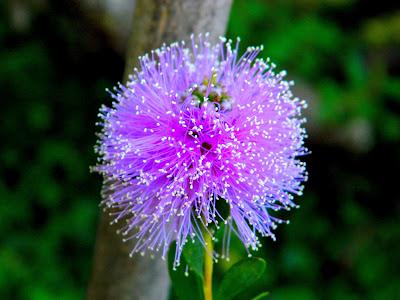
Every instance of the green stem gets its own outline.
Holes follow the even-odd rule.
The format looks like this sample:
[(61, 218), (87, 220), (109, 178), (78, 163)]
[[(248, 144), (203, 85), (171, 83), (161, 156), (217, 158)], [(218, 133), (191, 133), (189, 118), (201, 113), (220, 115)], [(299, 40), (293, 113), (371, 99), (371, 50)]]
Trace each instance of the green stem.
[(212, 284), (213, 262), (213, 241), (212, 236), (209, 231), (205, 230), (204, 231), (205, 250), (204, 253), (204, 281), (203, 285), (204, 293), (204, 299), (207, 300), (212, 300)]

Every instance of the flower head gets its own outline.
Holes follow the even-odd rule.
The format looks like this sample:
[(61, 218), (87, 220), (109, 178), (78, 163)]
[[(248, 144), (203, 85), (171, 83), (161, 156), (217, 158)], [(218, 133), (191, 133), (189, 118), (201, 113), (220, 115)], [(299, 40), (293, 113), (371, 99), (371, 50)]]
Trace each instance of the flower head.
[[(293, 97), (290, 89), (292, 82), (284, 81), (285, 72), (274, 73), (275, 65), (256, 58), (262, 47), (251, 47), (239, 58), (238, 53), (239, 38), (233, 49), (230, 41), (223, 39), (216, 45), (211, 45), (206, 37), (192, 38), (192, 45), (187, 49), (184, 42), (164, 46), (140, 58), (140, 66), (125, 85), (119, 84), (112, 95), (115, 100), (111, 108), (105, 107), (101, 108), (102, 130), (96, 150), (100, 156), (99, 163), (94, 169), (104, 176), (103, 203), (110, 209), (116, 223), (123, 218), (126, 222), (120, 231), (126, 241), (135, 237), (136, 243), (132, 253), (150, 250), (160, 251), (165, 256), (172, 241), (177, 243), (175, 263), (179, 263), (182, 248), (187, 241), (196, 236), (203, 242), (202, 230), (212, 224), (225, 224), (224, 243), (228, 252), (231, 231), (235, 233), (247, 248), (256, 249), (260, 244), (256, 234), (274, 237), (272, 230), (283, 221), (273, 216), (269, 212), (295, 207), (292, 194), (301, 194), (302, 182), (306, 180), (305, 165), (297, 159), (306, 152), (303, 143), (305, 135), (300, 114), (305, 102)], [(219, 208), (221, 203), (228, 203), (229, 216), (223, 215)]]

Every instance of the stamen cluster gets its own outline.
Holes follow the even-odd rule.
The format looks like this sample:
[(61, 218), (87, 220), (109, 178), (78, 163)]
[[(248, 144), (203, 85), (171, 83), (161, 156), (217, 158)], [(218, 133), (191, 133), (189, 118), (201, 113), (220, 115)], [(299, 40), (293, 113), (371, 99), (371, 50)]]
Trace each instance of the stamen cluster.
[[(229, 239), (233, 231), (248, 249), (257, 249), (260, 245), (257, 235), (274, 237), (272, 230), (283, 221), (271, 215), (270, 212), (295, 207), (292, 194), (301, 194), (306, 177), (305, 164), (297, 159), (308, 151), (302, 145), (306, 135), (302, 125), (301, 110), (306, 106), (305, 102), (293, 97), (290, 88), (293, 83), (284, 80), (285, 72), (274, 73), (274, 65), (257, 57), (262, 47), (250, 47), (240, 58), (238, 52), (239, 39), (233, 49), (231, 41), (222, 38), (219, 44), (211, 45), (208, 38), (201, 36), (192, 39), (192, 43), (188, 49), (184, 42), (164, 46), (140, 58), (140, 67), (136, 69), (126, 85), (119, 84), (111, 94), (115, 101), (112, 107), (102, 107), (100, 115), (102, 128), (96, 150), (99, 155), (99, 164), (93, 169), (104, 176), (103, 203), (114, 217), (114, 223), (124, 220), (120, 232), (126, 240), (137, 239), (131, 254), (148, 250), (160, 251), (164, 258), (171, 242), (177, 241), (175, 264), (179, 263), (182, 250), (185, 243), (196, 236), (204, 243), (202, 232), (213, 224), (218, 228), (221, 223), (226, 224), (223, 242), (224, 256), (229, 256)], [(224, 216), (219, 209), (221, 203), (228, 203), (229, 216)]]

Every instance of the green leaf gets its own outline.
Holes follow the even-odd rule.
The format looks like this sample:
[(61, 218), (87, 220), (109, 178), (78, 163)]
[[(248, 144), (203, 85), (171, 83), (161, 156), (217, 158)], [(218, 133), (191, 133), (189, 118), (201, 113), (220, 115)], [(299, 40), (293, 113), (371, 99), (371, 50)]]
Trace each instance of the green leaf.
[(203, 246), (197, 237), (193, 240), (193, 242), (189, 240), (184, 247), (183, 252), (183, 256), (187, 263), (190, 269), (194, 272), (202, 279), (203, 279), (204, 257), (204, 248)]
[(173, 243), (170, 248), (168, 254), (168, 267), (169, 273), (171, 280), (173, 289), (175, 294), (179, 300), (203, 300), (203, 281), (201, 277), (191, 268), (186, 269), (187, 266), (189, 266), (187, 260), (186, 262), (185, 256), (181, 257), (181, 263), (179, 267), (173, 268), (174, 261), (176, 248), (176, 243)]
[(251, 299), (252, 300), (261, 300), (266, 299), (269, 294), (269, 292), (264, 292)]
[(227, 272), (223, 278), (220, 286), (218, 292), (218, 299), (223, 300), (229, 300), (234, 298), (235, 296), (244, 291), (257, 281), (264, 271), (266, 266), (266, 262), (260, 258), (248, 258), (240, 261), (231, 267)]

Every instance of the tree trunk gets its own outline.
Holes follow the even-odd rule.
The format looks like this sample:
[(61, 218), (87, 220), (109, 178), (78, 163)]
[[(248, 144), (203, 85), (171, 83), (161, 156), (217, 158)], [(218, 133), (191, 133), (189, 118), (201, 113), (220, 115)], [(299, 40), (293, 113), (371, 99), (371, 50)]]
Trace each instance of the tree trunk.
[[(189, 40), (190, 35), (209, 32), (211, 41), (217, 41), (218, 37), (224, 34), (228, 18), (232, 0), (137, 0), (132, 26), (132, 31), (127, 53), (126, 64), (124, 79), (126, 81), (133, 68), (138, 63), (137, 57), (159, 46), (163, 43), (170, 43), (174, 41)], [(133, 246), (131, 242), (122, 243), (121, 237), (115, 233), (119, 225), (110, 225), (111, 220), (107, 213), (103, 213), (100, 218), (96, 244), (93, 270), (88, 292), (88, 300), (108, 299), (119, 300), (157, 300), (167, 299), (169, 282), (166, 264), (159, 256), (151, 259), (147, 256), (135, 256), (129, 259), (129, 253)]]

